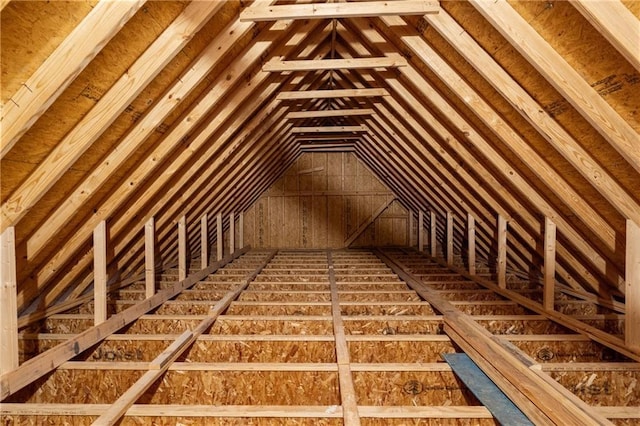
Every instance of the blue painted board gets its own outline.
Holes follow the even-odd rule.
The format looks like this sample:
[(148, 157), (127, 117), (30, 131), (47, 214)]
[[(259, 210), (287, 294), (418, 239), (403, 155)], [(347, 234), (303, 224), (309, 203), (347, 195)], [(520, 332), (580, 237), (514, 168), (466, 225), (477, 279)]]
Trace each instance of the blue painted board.
[(489, 410), (494, 417), (501, 425), (510, 426), (533, 426), (534, 424), (526, 416), (465, 353), (450, 353), (442, 355), (445, 360), (451, 367), (454, 372), (479, 401)]

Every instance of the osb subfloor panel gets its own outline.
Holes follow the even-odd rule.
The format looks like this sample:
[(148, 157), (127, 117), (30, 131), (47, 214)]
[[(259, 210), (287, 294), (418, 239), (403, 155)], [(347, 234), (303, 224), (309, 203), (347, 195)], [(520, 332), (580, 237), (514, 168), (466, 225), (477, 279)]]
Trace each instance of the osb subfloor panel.
[[(130, 408), (120, 424), (341, 425), (348, 416), (359, 418), (362, 425), (497, 425), (490, 414), (443, 361), (441, 354), (459, 351), (443, 331), (443, 317), (406, 284), (374, 253), (366, 250), (280, 251), (217, 319)], [(2, 424), (91, 424), (149, 368), (149, 362), (166, 349), (181, 332), (195, 328), (215, 303), (240, 285), (267, 258), (269, 251), (251, 251), (230, 264), (4, 401), (2, 412)], [(410, 249), (386, 251), (431, 288), (487, 330), (506, 339), (543, 366), (544, 371), (584, 401), (602, 411), (614, 424), (640, 424), (639, 416), (628, 414), (640, 405), (640, 365), (587, 338), (577, 334), (442, 267)], [(21, 331), (19, 361), (24, 362), (92, 326), (93, 303), (88, 303), (67, 313), (54, 315)], [(560, 309), (588, 323), (616, 333), (622, 332), (623, 319), (590, 302), (559, 294)], [(145, 298), (143, 281), (117, 291), (109, 301), (110, 315), (120, 312)], [(177, 280), (176, 270), (167, 271), (161, 278), (162, 287)], [(528, 291), (527, 283), (518, 283), (520, 290)], [(356, 405), (345, 402), (353, 396)]]

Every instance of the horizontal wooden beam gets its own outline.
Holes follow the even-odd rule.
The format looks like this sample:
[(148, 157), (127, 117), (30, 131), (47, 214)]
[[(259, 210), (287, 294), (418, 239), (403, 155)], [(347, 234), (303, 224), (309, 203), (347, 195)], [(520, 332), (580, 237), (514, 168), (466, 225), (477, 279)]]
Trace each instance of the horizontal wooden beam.
[(288, 61), (275, 59), (275, 58), (263, 65), (262, 70), (267, 72), (304, 71), (331, 70), (342, 69), (361, 69), (384, 68), (393, 68), (407, 66), (407, 60), (401, 57), (373, 57), (371, 58), (328, 59), (306, 60), (294, 60)]
[(283, 5), (255, 8), (247, 8), (240, 13), (240, 21), (264, 21), (298, 19), (325, 19), (359, 17), (367, 17), (391, 15), (421, 15), (439, 12), (440, 8), (437, 1), (396, 0), (396, 1), (341, 2), (329, 3), (318, 3)]
[(304, 111), (300, 111), (290, 112), (284, 117), (287, 119), (312, 118), (329, 117), (357, 116), (360, 115), (371, 115), (376, 114), (374, 110), (370, 108), (364, 108), (360, 109), (346, 109), (326, 110)]
[(247, 248), (228, 256), (224, 260), (215, 263), (205, 270), (192, 275), (183, 281), (179, 281), (171, 287), (161, 291), (118, 314), (111, 317), (99, 325), (92, 327), (61, 344), (25, 362), (16, 369), (0, 376), (0, 400), (4, 399), (46, 374), (53, 369), (77, 355), (138, 318), (191, 286), (248, 251)]
[(325, 133), (348, 132), (364, 132), (369, 131), (367, 127), (363, 125), (357, 126), (326, 126), (304, 127), (295, 127), (291, 128), (290, 133)]
[(277, 94), (277, 100), (315, 99), (337, 98), (348, 97), (365, 97), (388, 96), (389, 92), (385, 89), (381, 88), (369, 88), (367, 89), (347, 89), (325, 90), (297, 91), (283, 91)]

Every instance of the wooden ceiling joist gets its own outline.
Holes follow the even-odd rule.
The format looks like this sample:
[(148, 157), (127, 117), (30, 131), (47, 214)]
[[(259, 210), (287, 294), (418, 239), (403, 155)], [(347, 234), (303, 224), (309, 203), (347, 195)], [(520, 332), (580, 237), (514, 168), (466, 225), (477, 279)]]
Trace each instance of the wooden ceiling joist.
[[(357, 425), (370, 418), (491, 418), (486, 408), (415, 409), (403, 404), (404, 391), (393, 406), (357, 405), (368, 399), (369, 382), (395, 374), (456, 379), (450, 368), (424, 359), (455, 349), (456, 341), (508, 391), (514, 370), (540, 390), (540, 395), (513, 393), (518, 403), (530, 407), (551, 392), (564, 402), (562, 415), (533, 407), (532, 413), (541, 422), (553, 416), (609, 424), (607, 419), (637, 419), (628, 407), (593, 408), (603, 400), (587, 391), (615, 379), (618, 387), (606, 400), (624, 401), (619, 389), (632, 390), (639, 358), (640, 122), (636, 112), (639, 63), (640, 6), (628, 1), (610, 0), (606, 6), (582, 0), (552, 4), (518, 1), (57, 2), (46, 19), (35, 17), (33, 3), (0, 1), (3, 28), (2, 66), (14, 93), (5, 93), (2, 113), (2, 280), (0, 297), (16, 307), (1, 312), (12, 330), (2, 329), (0, 344), (12, 357), (0, 365), (0, 399), (42, 398), (43, 404), (3, 404), (2, 414), (54, 421), (78, 405), (71, 419), (94, 422), (96, 416), (114, 413), (106, 424), (125, 417), (146, 422), (160, 410), (172, 420), (195, 415), (204, 423), (233, 417), (293, 418), (299, 416)], [(323, 382), (321, 408), (312, 408), (305, 393), (295, 406), (277, 405), (281, 394), (261, 405), (234, 405), (206, 414), (200, 399), (209, 393), (184, 393), (184, 407), (153, 404), (152, 410), (134, 403), (142, 395), (177, 384), (177, 374), (309, 375)], [(124, 375), (150, 377), (111, 399), (117, 404), (58, 404), (47, 401), (68, 371), (87, 383), (116, 367)], [(230, 310), (214, 322), (205, 309), (236, 286), (235, 278), (268, 254), (264, 249), (280, 246), (304, 247), (303, 251), (282, 250), (250, 288), (245, 281), (247, 300), (224, 299)], [(248, 244), (259, 245), (225, 270), (167, 303), (162, 301), (212, 271), (193, 271)], [(243, 356), (259, 350), (261, 363), (205, 361), (196, 353), (205, 351), (209, 357), (242, 341)], [(140, 351), (147, 360), (107, 360), (101, 351), (115, 344)], [(326, 250), (327, 245), (402, 245), (384, 252)], [(186, 323), (197, 326), (204, 319), (214, 328), (199, 336), (181, 335)], [(419, 302), (426, 285), (451, 304)], [(558, 349), (557, 360), (537, 364), (540, 348)], [(546, 335), (508, 334), (522, 326), (544, 327)], [(329, 357), (316, 363), (305, 358), (313, 346)], [(80, 93), (90, 80), (97, 95), (90, 98)], [(130, 66), (108, 74), (110, 60)], [(171, 364), (183, 348), (191, 361)], [(45, 385), (16, 392), (39, 377)], [(106, 335), (136, 320), (126, 334)], [(394, 259), (395, 267), (374, 266), (380, 259)], [(423, 334), (446, 324), (447, 335)], [(291, 353), (289, 364), (268, 357)], [(178, 350), (161, 354), (178, 337)], [(601, 360), (614, 352), (615, 366)], [(116, 384), (126, 390), (136, 379)], [(283, 334), (295, 322), (297, 334)]]
[(240, 21), (265, 21), (299, 19), (325, 19), (395, 15), (422, 15), (430, 13), (438, 13), (440, 7), (438, 1), (406, 0), (398, 0), (394, 1), (374, 1), (356, 2), (316, 3), (281, 5), (242, 10), (240, 17)]
[(383, 57), (375, 57), (373, 58), (328, 59), (312, 60), (284, 61), (280, 60), (272, 60), (263, 65), (262, 70), (266, 72), (306, 71), (349, 69), (386, 68), (395, 68), (402, 67), (407, 65), (406, 59), (401, 57), (397, 58)]

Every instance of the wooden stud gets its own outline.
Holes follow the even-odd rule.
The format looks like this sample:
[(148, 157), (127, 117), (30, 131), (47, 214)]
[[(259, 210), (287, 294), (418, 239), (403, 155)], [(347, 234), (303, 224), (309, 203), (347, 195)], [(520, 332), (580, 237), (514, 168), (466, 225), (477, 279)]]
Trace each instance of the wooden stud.
[(454, 260), (453, 245), (454, 241), (453, 228), (454, 223), (453, 222), (453, 214), (451, 211), (447, 211), (446, 216), (446, 259), (448, 265), (453, 265)]
[(468, 213), (467, 218), (467, 239), (468, 261), (468, 270), (470, 275), (476, 275), (476, 229), (475, 220), (474, 216), (470, 213)]
[(3, 158), (19, 139), (37, 120), (57, 98), (74, 80), (111, 39), (139, 9), (146, 2), (142, 0), (114, 2), (104, 0), (99, 2), (83, 20), (22, 86), (3, 107), (2, 114), (3, 132), (1, 140), (0, 158)]
[(543, 296), (543, 305), (545, 309), (554, 310), (555, 302), (555, 275), (556, 253), (556, 224), (549, 218), (545, 216), (544, 235), (544, 265)]
[(496, 264), (497, 272), (497, 281), (500, 288), (506, 288), (506, 272), (507, 250), (507, 221), (503, 215), (499, 214), (497, 222), (497, 266)]
[(186, 279), (188, 271), (187, 270), (187, 229), (186, 216), (184, 215), (178, 220), (178, 280), (181, 281)]
[(438, 2), (432, 1), (397, 0), (399, 1), (372, 1), (348, 3), (347, 2), (282, 5), (249, 9), (243, 10), (240, 15), (240, 21), (264, 21), (298, 19), (326, 19), (356, 17), (366, 17), (390, 15), (421, 15), (438, 12), (440, 8)]
[(222, 261), (214, 263), (205, 270), (192, 275), (183, 282), (177, 282), (172, 286), (156, 293), (153, 297), (139, 302), (124, 311), (113, 316), (101, 324), (90, 328), (47, 351), (25, 362), (13, 371), (0, 375), (0, 401), (5, 399), (75, 356), (89, 348), (168, 300), (174, 297), (197, 282), (214, 273), (220, 268), (233, 261), (247, 252), (250, 247), (247, 248), (230, 255)]
[(245, 248), (244, 247), (244, 211), (242, 211), (239, 215), (239, 239), (238, 243), (239, 249)]
[(155, 250), (155, 221), (152, 216), (145, 225), (145, 293), (147, 298), (151, 297), (155, 294), (156, 288), (155, 279), (156, 273)]
[(344, 109), (322, 110), (297, 111), (289, 112), (284, 118), (291, 119), (309, 118), (328, 117), (341, 117), (348, 116), (371, 115), (375, 113), (374, 109), (368, 108), (360, 108), (356, 109)]
[(217, 231), (216, 235), (217, 247), (217, 259), (219, 260), (222, 258), (224, 250), (223, 245), (224, 247), (223, 224), (223, 219), (221, 211), (217, 216)]
[(626, 286), (625, 305), (626, 309), (625, 318), (625, 343), (633, 350), (640, 353), (640, 226), (631, 220), (627, 220), (626, 229)]
[(547, 80), (610, 144), (616, 150), (640, 173), (640, 152), (637, 148), (638, 134), (627, 121), (623, 119), (603, 97), (599, 95), (579, 73), (539, 34), (513, 8), (506, 0), (487, 2), (483, 0), (470, 0), (473, 5)]
[(300, 60), (284, 61), (275, 58), (263, 65), (262, 70), (265, 72), (305, 71), (328, 70), (353, 69), (388, 68), (394, 68), (407, 66), (407, 62), (404, 58), (376, 57), (370, 58), (327, 59), (311, 60)]
[(94, 230), (93, 237), (94, 275), (94, 324), (99, 325), (107, 320), (107, 283), (108, 279), (107, 270), (107, 250), (108, 238), (106, 221), (102, 220)]
[(437, 219), (435, 211), (430, 211), (430, 254), (434, 259), (437, 255)]
[(368, 89), (346, 89), (324, 90), (291, 91), (282, 91), (277, 94), (276, 99), (281, 100), (315, 99), (339, 98), (350, 97), (365, 97), (388, 96), (389, 94), (386, 89), (378, 88), (372, 88)]
[(19, 361), (17, 313), (17, 292), (16, 269), (15, 238), (15, 227), (9, 227), (0, 235), (0, 354), (0, 375), (19, 367)]
[(233, 253), (235, 250), (235, 215), (232, 211), (229, 215), (229, 241), (230, 253)]
[(201, 233), (201, 269), (205, 269), (208, 265), (209, 261), (209, 249), (208, 226), (208, 216), (205, 212), (201, 218), (201, 225), (200, 229)]
[(417, 231), (418, 245), (418, 251), (423, 252), (424, 250), (424, 213), (421, 209), (418, 212), (418, 221), (417, 225), (418, 227)]

